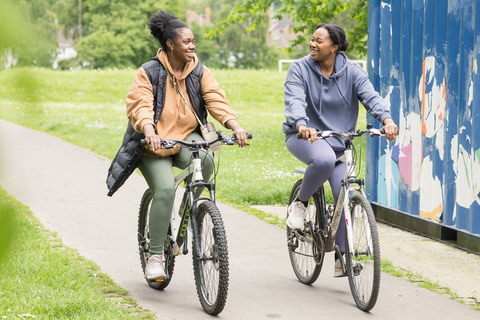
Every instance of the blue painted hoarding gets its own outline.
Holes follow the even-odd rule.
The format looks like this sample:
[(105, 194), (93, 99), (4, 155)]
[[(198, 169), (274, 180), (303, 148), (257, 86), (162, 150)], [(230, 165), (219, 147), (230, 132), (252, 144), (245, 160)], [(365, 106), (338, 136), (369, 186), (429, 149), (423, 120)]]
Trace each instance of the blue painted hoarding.
[[(390, 104), (393, 117), (399, 128), (399, 136), (395, 142), (387, 144), (386, 139), (368, 139), (367, 151), (369, 159), (376, 159), (371, 166), (367, 166), (367, 192), (372, 202), (411, 215), (476, 235), (480, 234), (480, 80), (478, 65), (480, 54), (480, 0), (443, 0), (377, 1), (369, 1), (367, 69), (371, 80), (375, 87)], [(367, 123), (376, 123), (370, 117)]]

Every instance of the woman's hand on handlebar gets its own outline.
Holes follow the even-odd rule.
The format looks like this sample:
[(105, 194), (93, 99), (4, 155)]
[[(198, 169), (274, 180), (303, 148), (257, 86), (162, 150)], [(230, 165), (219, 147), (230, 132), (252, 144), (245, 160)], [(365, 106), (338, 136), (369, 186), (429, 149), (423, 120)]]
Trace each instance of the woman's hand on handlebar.
[(159, 151), (161, 146), (161, 139), (155, 132), (154, 126), (151, 124), (146, 124), (143, 128), (144, 133), (145, 135), (145, 139), (147, 147), (153, 152), (155, 152), (155, 153)]
[(237, 142), (240, 148), (245, 148), (248, 144), (247, 145), (248, 132), (242, 128), (238, 129), (239, 130), (234, 131), (234, 134), (237, 139)]
[(313, 143), (317, 140), (317, 130), (313, 128), (310, 128), (304, 125), (300, 125), (298, 128), (299, 133), (302, 135), (303, 140), (307, 141), (310, 137), (310, 142)]
[(237, 142), (240, 148), (245, 148), (248, 144), (247, 145), (248, 132), (241, 127), (237, 120), (233, 119), (230, 119), (225, 123), (226, 127), (230, 128), (233, 132), (236, 138), (237, 138)]
[(397, 126), (391, 118), (386, 118), (383, 122), (384, 125), (382, 129), (385, 131), (385, 134), (388, 141), (391, 142), (395, 140), (398, 133), (398, 128)]

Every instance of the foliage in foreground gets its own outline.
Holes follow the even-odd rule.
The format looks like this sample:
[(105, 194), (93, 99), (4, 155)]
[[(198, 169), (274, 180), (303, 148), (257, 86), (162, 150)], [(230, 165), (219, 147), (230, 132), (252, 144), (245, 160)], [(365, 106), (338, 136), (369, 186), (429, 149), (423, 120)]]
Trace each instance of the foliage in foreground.
[(32, 318), (43, 319), (155, 319), (154, 315), (137, 306), (135, 301), (122, 289), (111, 280), (106, 274), (102, 273), (97, 265), (81, 257), (76, 251), (64, 246), (59, 238), (53, 233), (43, 228), (39, 221), (35, 218), (29, 209), (7, 194), (5, 190), (0, 187), (0, 221), (10, 221), (9, 225), (13, 237), (8, 255), (5, 251), (0, 251), (0, 319), (28, 319)]

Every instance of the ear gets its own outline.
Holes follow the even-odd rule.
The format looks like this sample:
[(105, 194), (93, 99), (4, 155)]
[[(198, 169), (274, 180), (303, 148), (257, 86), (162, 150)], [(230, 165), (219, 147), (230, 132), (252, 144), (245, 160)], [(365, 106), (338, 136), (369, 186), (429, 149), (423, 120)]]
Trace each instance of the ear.
[(339, 47), (339, 45), (336, 45), (332, 46), (331, 52), (332, 54), (337, 53), (338, 53)]
[(166, 43), (170, 50), (173, 50), (174, 46), (174, 42), (170, 39), (169, 38), (166, 42)]

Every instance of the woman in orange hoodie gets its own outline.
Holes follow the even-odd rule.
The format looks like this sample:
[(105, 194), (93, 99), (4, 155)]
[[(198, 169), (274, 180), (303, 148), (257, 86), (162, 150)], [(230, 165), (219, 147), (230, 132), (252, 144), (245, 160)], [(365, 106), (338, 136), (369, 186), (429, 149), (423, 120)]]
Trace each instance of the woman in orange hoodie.
[[(149, 27), (151, 33), (159, 42), (161, 46), (155, 58), (140, 67), (135, 77), (126, 99), (128, 117), (133, 128), (145, 135), (146, 146), (138, 166), (154, 195), (150, 211), (150, 255), (145, 271), (145, 277), (150, 280), (166, 278), (163, 263), (163, 247), (167, 234), (170, 215), (173, 207), (175, 189), (174, 185), (173, 166), (185, 169), (191, 162), (191, 152), (187, 149), (174, 148), (166, 150), (160, 148), (161, 139), (202, 140), (198, 131), (199, 121), (206, 124), (207, 112), (224, 126), (234, 131), (240, 147), (245, 147), (248, 133), (239, 125), (235, 112), (231, 109), (223, 91), (215, 80), (210, 70), (200, 63), (195, 53), (195, 39), (192, 30), (174, 15), (163, 10), (151, 17)], [(213, 160), (202, 152), (203, 175), (206, 181), (213, 172)]]

